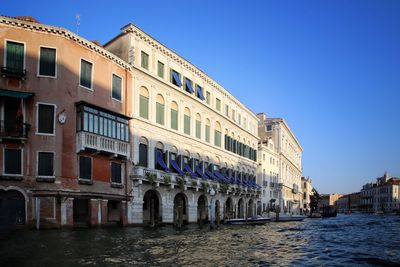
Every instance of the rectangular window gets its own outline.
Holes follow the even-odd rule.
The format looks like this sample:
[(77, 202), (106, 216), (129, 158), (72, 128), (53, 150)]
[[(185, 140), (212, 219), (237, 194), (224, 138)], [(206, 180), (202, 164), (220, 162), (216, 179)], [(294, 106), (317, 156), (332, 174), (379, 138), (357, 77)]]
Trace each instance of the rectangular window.
[(39, 75), (53, 77), (57, 76), (56, 75), (56, 49), (52, 48), (48, 48), (42, 47), (40, 49), (39, 71)]
[(206, 94), (206, 102), (209, 106), (210, 104), (210, 99), (211, 97), (210, 92), (207, 91)]
[(178, 111), (177, 111), (173, 109), (171, 109), (171, 128), (177, 130), (178, 130)]
[(238, 123), (240, 126), (241, 122), (241, 114), (238, 114)]
[(203, 92), (203, 88), (201, 86), (197, 85), (196, 86), (196, 95), (199, 99), (204, 100), (205, 100), (205, 98)]
[(147, 119), (148, 119), (149, 115), (148, 113), (149, 105), (149, 99), (147, 97), (140, 95), (140, 101), (139, 106), (140, 108), (139, 113), (140, 117)]
[(92, 63), (89, 62), (85, 60), (81, 59), (80, 81), (80, 85), (86, 88), (92, 89)]
[(196, 120), (196, 127), (195, 132), (196, 138), (201, 139), (201, 121)]
[(184, 115), (184, 133), (190, 135), (190, 128), (191, 120), (190, 116)]
[(139, 166), (148, 167), (148, 148), (146, 144), (142, 144), (142, 142), (139, 146)]
[(210, 142), (210, 126), (208, 125), (206, 125), (205, 130), (205, 138), (206, 142), (210, 143), (208, 142)]
[(79, 156), (79, 179), (91, 180), (92, 176), (92, 161), (91, 157), (81, 156)]
[(193, 93), (194, 92), (192, 82), (191, 80), (185, 77), (184, 80), (185, 78), (185, 90), (190, 93)]
[(54, 153), (52, 152), (38, 152), (38, 166), (37, 175), (40, 176), (44, 176), (53, 177), (54, 175)]
[(217, 98), (216, 99), (216, 109), (217, 111), (221, 111), (221, 100)]
[(272, 125), (267, 125), (266, 127), (266, 131), (272, 131)]
[(232, 109), (232, 119), (234, 122), (236, 118), (235, 117), (235, 110)]
[(114, 74), (112, 76), (112, 98), (113, 98), (120, 101), (122, 100), (121, 93), (122, 83), (122, 79), (118, 76)]
[(4, 151), (4, 174), (17, 175), (22, 175), (22, 150), (20, 149), (9, 149), (5, 148)]
[(158, 61), (157, 66), (157, 73), (160, 78), (164, 78), (164, 64), (162, 62)]
[(220, 132), (216, 130), (214, 132), (214, 145), (220, 147), (221, 145), (221, 132)]
[(164, 125), (164, 105), (160, 103), (156, 103), (156, 123), (163, 125)]
[(148, 70), (149, 68), (149, 55), (143, 51), (141, 51), (141, 67), (142, 67)]
[(40, 104), (38, 104), (37, 123), (37, 132), (39, 133), (50, 134), (54, 134), (54, 113), (55, 109), (54, 105)]
[(225, 105), (225, 114), (228, 118), (229, 116), (229, 106), (227, 105)]
[(112, 162), (111, 163), (111, 181), (112, 183), (116, 183), (121, 184), (122, 178), (122, 165), (120, 163)]
[(11, 72), (12, 73), (22, 73), (24, 69), (24, 44), (10, 41), (7, 41), (6, 46), (6, 65), (7, 71)]
[(183, 86), (182, 85), (181, 78), (180, 79), (180, 74), (176, 71), (172, 69), (171, 70), (171, 82), (175, 85), (179, 87)]

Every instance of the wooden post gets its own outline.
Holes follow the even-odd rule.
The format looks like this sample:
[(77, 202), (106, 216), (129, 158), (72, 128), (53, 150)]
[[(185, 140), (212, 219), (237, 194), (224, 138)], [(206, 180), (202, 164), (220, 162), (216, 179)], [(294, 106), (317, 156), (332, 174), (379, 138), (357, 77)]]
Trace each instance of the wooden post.
[(183, 203), (182, 203), (183, 201), (181, 197), (178, 202), (178, 229), (181, 229), (183, 222)]
[(155, 225), (155, 220), (154, 216), (155, 218), (154, 202), (154, 198), (151, 198), (150, 203), (151, 201), (150, 206), (150, 218), (151, 226), (154, 227)]
[(216, 224), (218, 228), (219, 227), (220, 221), (220, 209), (219, 204), (217, 204), (218, 203), (220, 202), (216, 202)]

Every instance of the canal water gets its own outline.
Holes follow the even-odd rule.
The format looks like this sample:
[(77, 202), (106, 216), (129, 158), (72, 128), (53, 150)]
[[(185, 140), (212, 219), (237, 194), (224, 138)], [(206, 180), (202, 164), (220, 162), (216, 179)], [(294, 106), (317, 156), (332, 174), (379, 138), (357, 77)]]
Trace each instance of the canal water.
[(66, 230), (47, 230), (39, 231), (29, 230), (15, 231), (2, 236), (0, 240), (0, 266), (55, 266), (59, 267), (68, 266), (272, 266), (400, 266), (400, 216), (354, 215), (339, 215), (335, 218), (319, 219), (306, 219), (300, 222), (269, 223), (263, 226), (221, 226), (219, 230), (210, 231), (206, 228), (200, 229), (193, 224), (180, 232), (169, 226), (153, 229), (133, 227)]

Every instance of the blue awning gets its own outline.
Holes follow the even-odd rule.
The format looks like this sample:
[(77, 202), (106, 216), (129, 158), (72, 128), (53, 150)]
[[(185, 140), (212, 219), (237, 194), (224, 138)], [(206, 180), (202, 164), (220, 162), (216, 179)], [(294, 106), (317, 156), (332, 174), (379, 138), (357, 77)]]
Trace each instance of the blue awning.
[(208, 178), (197, 165), (195, 168), (196, 173), (200, 175), (200, 177), (204, 179), (208, 179)]
[(192, 93), (194, 92), (192, 85), (190, 81), (191, 80), (186, 79), (185, 82), (185, 86), (186, 84), (185, 88), (187, 92)]
[(15, 91), (3, 89), (0, 89), (0, 96), (9, 97), (18, 98), (22, 98), (24, 99), (30, 97), (34, 95), (34, 93), (28, 92)]
[(226, 178), (218, 171), (214, 171), (214, 175), (218, 178), (216, 179), (219, 179), (220, 181), (227, 182)]
[(204, 94), (203, 93), (203, 89), (199, 86), (197, 84), (196, 88), (197, 86), (197, 97), (201, 99), (201, 100), (205, 100)]
[(163, 159), (163, 156), (161, 152), (159, 151), (157, 151), (156, 154), (156, 160), (159, 165), (167, 172), (171, 172), (171, 171), (166, 164)]
[(174, 169), (179, 173), (177, 174), (183, 175), (185, 174), (179, 166), (178, 163), (174, 160), (170, 160), (170, 164), (172, 165), (173, 169)]
[(191, 167), (187, 164), (184, 165), (184, 170), (190, 174), (191, 176), (196, 177), (198, 176), (192, 171)]
[(205, 169), (205, 174), (211, 179), (216, 180), (217, 178), (207, 169)]
[(179, 77), (178, 73), (174, 72), (172, 73), (172, 77), (175, 84), (176, 82), (177, 86), (181, 87), (182, 85), (182, 84)]

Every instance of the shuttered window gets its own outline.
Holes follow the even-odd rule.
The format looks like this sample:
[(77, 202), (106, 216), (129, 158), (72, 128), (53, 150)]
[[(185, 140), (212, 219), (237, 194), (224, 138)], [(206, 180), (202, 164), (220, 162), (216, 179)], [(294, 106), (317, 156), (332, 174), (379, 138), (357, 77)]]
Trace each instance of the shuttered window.
[(145, 144), (140, 144), (139, 147), (139, 166), (148, 167), (148, 146)]
[(79, 179), (91, 180), (92, 174), (92, 159), (89, 157), (83, 156), (79, 156)]
[(171, 128), (177, 130), (178, 130), (178, 111), (173, 109), (171, 109)]
[(149, 68), (149, 55), (143, 51), (141, 51), (141, 67), (142, 67), (148, 70)]
[(196, 120), (196, 124), (195, 129), (196, 127), (195, 132), (196, 138), (201, 139), (201, 121)]
[(38, 124), (37, 122), (38, 127), (37, 132), (39, 133), (50, 134), (54, 134), (54, 108), (56, 108), (52, 105), (42, 104), (38, 104), (38, 119), (37, 117)]
[(120, 163), (112, 162), (111, 163), (111, 181), (112, 183), (116, 183), (121, 184), (122, 178), (122, 165)]
[(56, 75), (56, 49), (51, 48), (47, 48), (41, 47), (40, 50), (39, 72), (39, 75), (46, 76), (55, 77)]
[(221, 132), (216, 130), (214, 132), (214, 145), (218, 146), (219, 148), (221, 145)]
[(157, 73), (160, 78), (164, 78), (164, 64), (162, 62), (158, 61), (157, 64)]
[(216, 109), (217, 111), (221, 111), (221, 100), (217, 98), (216, 99)]
[(22, 150), (20, 149), (4, 149), (4, 172), (5, 174), (18, 175), (22, 175)]
[(85, 60), (81, 59), (81, 63), (80, 78), (80, 85), (87, 88), (91, 89), (92, 87), (92, 63), (89, 62)]
[(160, 103), (156, 103), (156, 123), (163, 125), (164, 125), (164, 105)]
[(38, 176), (54, 176), (54, 153), (52, 152), (38, 152)]
[(114, 74), (112, 76), (112, 98), (116, 99), (117, 100), (121, 101), (122, 97), (121, 97), (122, 79), (118, 76)]
[(184, 133), (189, 135), (191, 134), (190, 127), (191, 121), (191, 117), (187, 115), (184, 115)]
[(210, 127), (211, 126), (207, 125), (205, 127), (205, 138), (206, 142), (210, 142)]
[(140, 110), (139, 113), (140, 117), (147, 119), (148, 119), (149, 115), (148, 108), (149, 110), (149, 98), (144, 96), (140, 95), (140, 101), (139, 106)]
[(10, 69), (10, 71), (21, 72), (24, 68), (24, 44), (10, 41), (7, 41), (7, 45), (6, 60), (6, 65), (7, 69)]

